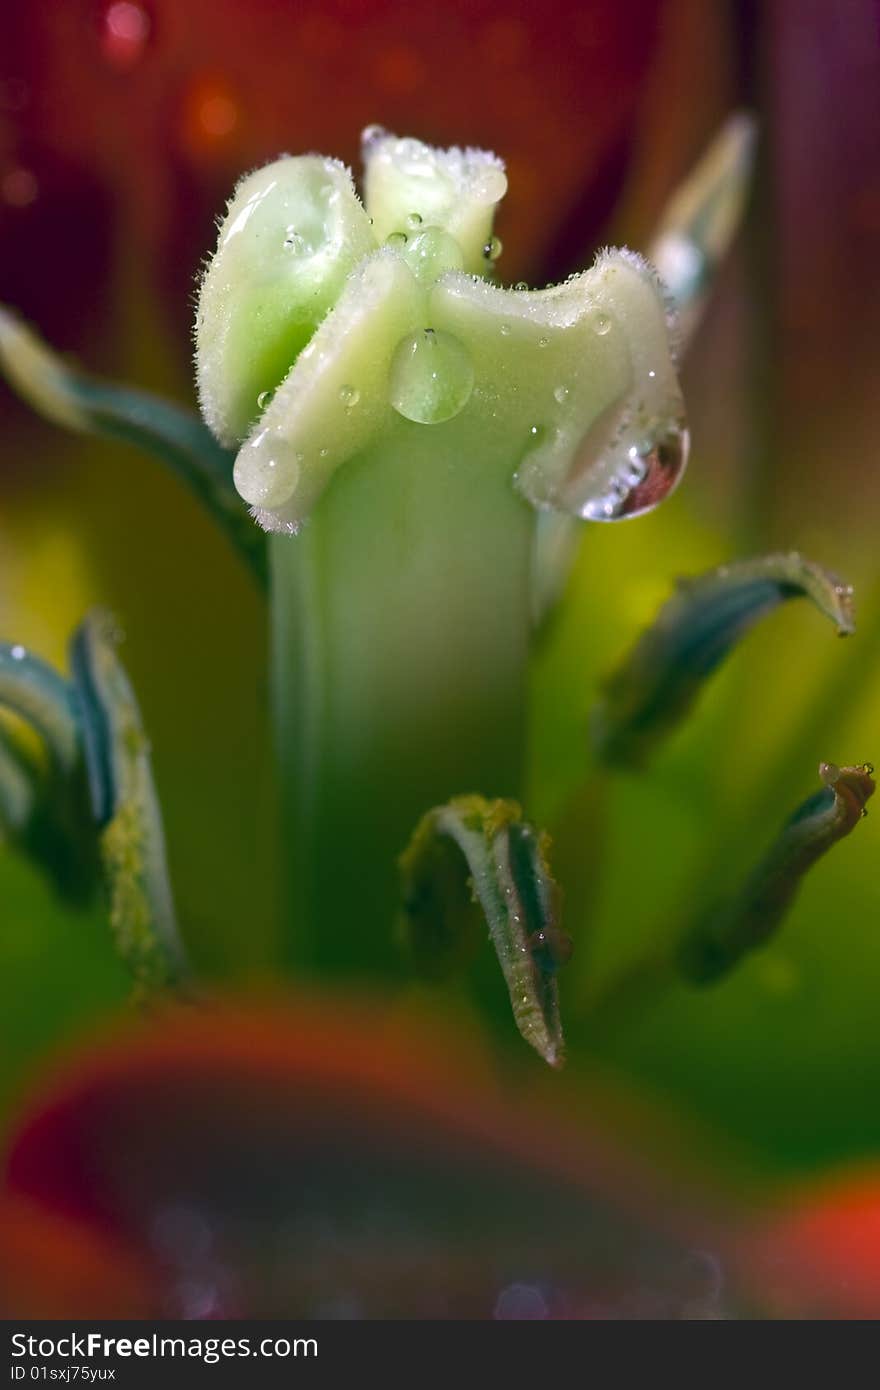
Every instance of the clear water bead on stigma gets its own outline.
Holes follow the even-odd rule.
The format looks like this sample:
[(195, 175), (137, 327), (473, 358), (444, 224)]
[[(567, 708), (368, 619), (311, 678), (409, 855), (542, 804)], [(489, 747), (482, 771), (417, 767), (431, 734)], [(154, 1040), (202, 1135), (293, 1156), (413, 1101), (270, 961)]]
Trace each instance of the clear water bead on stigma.
[(507, 187), (507, 179), (503, 170), (495, 164), (487, 163), (477, 175), (470, 181), (468, 192), (471, 199), (477, 204), (488, 206), (497, 203), (505, 194)]
[(403, 251), (404, 258), (418, 281), (424, 284), (430, 283), (449, 270), (462, 270), (464, 263), (464, 257), (460, 245), (452, 235), (441, 228), (431, 226), (414, 236)]
[(372, 123), (365, 127), (361, 134), (361, 144), (362, 152), (364, 156), (368, 155), (371, 149), (381, 142), (388, 134), (386, 128), (377, 123)]
[(611, 521), (631, 518), (653, 510), (667, 497), (679, 481), (686, 466), (689, 447), (688, 429), (673, 424), (656, 441), (640, 448), (631, 446), (622, 462), (612, 469), (609, 476), (607, 470), (598, 469), (595, 485), (586, 489), (578, 510), (583, 519), (595, 521)]
[(288, 500), (298, 484), (303, 456), (273, 430), (261, 429), (240, 450), (234, 465), (234, 482), (241, 496), (251, 505), (266, 508), (276, 507)]
[(473, 391), (474, 371), (469, 352), (453, 334), (428, 328), (404, 338), (396, 349), (391, 363), (389, 389), (391, 404), (400, 415), (414, 422), (425, 424), (441, 423), (454, 417), (464, 408)]

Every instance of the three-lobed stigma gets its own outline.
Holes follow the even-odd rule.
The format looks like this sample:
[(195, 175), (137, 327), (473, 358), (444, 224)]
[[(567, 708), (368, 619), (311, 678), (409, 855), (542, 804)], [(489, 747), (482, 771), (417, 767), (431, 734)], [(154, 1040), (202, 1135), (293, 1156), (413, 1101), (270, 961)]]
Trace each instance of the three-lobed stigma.
[(349, 171), (335, 160), (285, 157), (248, 176), (234, 193), (201, 289), (196, 329), (199, 390), (206, 421), (223, 442), (239, 444), (234, 483), (264, 527), (293, 534), (318, 502), (338, 468), (404, 430), (414, 430), (409, 447), (418, 466), (420, 429), (445, 430), (450, 454), (480, 463), (487, 438), (508, 440), (511, 482), (533, 506), (596, 521), (620, 520), (653, 509), (675, 487), (686, 465), (688, 440), (671, 343), (671, 317), (665, 293), (651, 266), (629, 251), (604, 251), (590, 270), (544, 291), (501, 287), (493, 277), (501, 245), (491, 229), (495, 208), (507, 187), (503, 167), (493, 154), (477, 150), (439, 150), (371, 126), (364, 136), (364, 205), (359, 201)]

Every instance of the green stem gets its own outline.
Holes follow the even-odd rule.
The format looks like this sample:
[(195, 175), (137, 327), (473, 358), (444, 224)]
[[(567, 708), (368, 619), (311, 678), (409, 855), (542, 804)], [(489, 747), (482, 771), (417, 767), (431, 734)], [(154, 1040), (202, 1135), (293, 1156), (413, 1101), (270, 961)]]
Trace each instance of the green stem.
[(272, 608), (276, 723), (284, 791), (284, 857), (289, 867), (288, 962), (297, 967), (330, 969), (343, 960), (347, 968), (387, 971), (397, 955), (392, 926), (398, 902), (396, 862), (421, 814), (450, 797), (478, 790), (488, 797), (517, 797), (522, 783), (530, 573), (535, 514), (511, 485), (510, 438), (481, 438), (480, 458), (473, 457), (473, 431), (462, 418), (426, 427), (395, 416), (367, 450), (341, 468), (300, 534), (272, 539)]

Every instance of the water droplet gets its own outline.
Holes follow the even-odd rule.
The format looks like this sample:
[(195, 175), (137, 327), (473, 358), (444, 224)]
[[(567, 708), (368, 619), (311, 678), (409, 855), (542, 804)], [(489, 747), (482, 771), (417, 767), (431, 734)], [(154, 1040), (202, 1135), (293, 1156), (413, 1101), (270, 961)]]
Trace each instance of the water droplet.
[(234, 480), (237, 491), (250, 505), (267, 509), (278, 507), (288, 500), (298, 484), (303, 455), (273, 429), (265, 428), (258, 431), (240, 450), (234, 465)]
[(505, 195), (507, 188), (507, 178), (503, 170), (496, 165), (489, 164), (472, 177), (469, 185), (468, 195), (475, 203), (485, 206), (496, 203)]
[(862, 765), (862, 770), (866, 776), (873, 776), (875, 771), (874, 764), (867, 762)]
[(571, 959), (573, 951), (573, 944), (571, 938), (557, 927), (548, 924), (546, 928), (530, 935), (527, 944), (531, 957), (540, 970), (546, 974), (554, 973)]
[(136, 65), (143, 56), (149, 39), (151, 28), (150, 17), (143, 5), (129, 0), (114, 0), (104, 11), (99, 23), (99, 41), (102, 54), (109, 65), (120, 71), (127, 71)]
[(862, 807), (860, 813), (860, 818), (866, 818), (868, 815), (868, 811), (867, 807)]
[(339, 394), (340, 401), (349, 409), (353, 408), (358, 402), (360, 398), (360, 391), (355, 387), (347, 384), (340, 387)]
[(559, 404), (563, 404), (567, 399), (569, 395), (569, 388), (562, 384), (560, 384), (555, 387), (553, 392), (554, 398)]
[(502, 336), (508, 336), (510, 332), (510, 325), (504, 322), (500, 327), (500, 332)]
[(257, 405), (260, 410), (264, 410), (270, 403), (273, 398), (275, 393), (273, 389), (269, 389), (260, 392), (257, 398)]
[(404, 258), (419, 282), (425, 284), (431, 283), (448, 270), (462, 270), (464, 259), (460, 245), (450, 233), (439, 227), (429, 227), (411, 239), (404, 253)]
[(380, 124), (370, 124), (361, 132), (361, 145), (362, 157), (366, 159), (371, 153), (375, 146), (387, 137), (388, 131)]
[(492, 236), (483, 247), (483, 256), (492, 263), (496, 262), (502, 253), (503, 248), (503, 244), (500, 238), (496, 236)]
[(21, 661), (25, 659), (27, 655), (27, 650), (23, 645), (17, 644), (11, 648), (10, 654), (13, 660), (17, 661)]
[(515, 283), (515, 287), (516, 291), (527, 291), (529, 287), (526, 281), (520, 281)]
[(532, 439), (535, 440), (539, 439), (543, 434), (542, 427), (536, 424), (532, 424), (529, 429), (529, 433)]
[(402, 249), (407, 243), (408, 239), (407, 234), (403, 232), (393, 232), (386, 237), (385, 245), (398, 250)]
[(611, 327), (611, 320), (605, 313), (596, 313), (592, 320), (592, 326), (593, 330), (597, 335), (602, 336), (608, 333)]
[(390, 368), (390, 397), (392, 406), (405, 418), (423, 424), (441, 423), (456, 416), (466, 404), (472, 392), (474, 380), (473, 365), (468, 351), (458, 339), (447, 332), (427, 329), (402, 340), (395, 351)]
[(603, 521), (630, 518), (652, 510), (672, 491), (685, 469), (689, 446), (689, 433), (683, 426), (673, 425), (655, 442), (642, 449), (635, 446), (630, 447), (622, 463), (594, 496), (588, 497), (578, 508), (579, 514), (586, 519)]
[(412, 229), (416, 229), (420, 227), (423, 219), (420, 214), (413, 212), (408, 215), (407, 220), (407, 225)]
[(284, 246), (296, 255), (302, 255), (307, 249), (306, 239), (292, 226), (287, 226), (284, 241)]
[(541, 336), (538, 341), (538, 347), (541, 348), (548, 346), (549, 342), (549, 338), (546, 336)]

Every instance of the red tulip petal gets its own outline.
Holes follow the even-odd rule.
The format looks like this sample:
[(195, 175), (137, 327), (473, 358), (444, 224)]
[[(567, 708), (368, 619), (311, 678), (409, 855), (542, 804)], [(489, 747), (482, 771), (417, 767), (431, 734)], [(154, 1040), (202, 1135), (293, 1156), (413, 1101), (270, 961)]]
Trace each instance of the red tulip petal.
[(325, 1315), (328, 1310), (362, 1316), (508, 1316), (537, 1305), (549, 1316), (714, 1316), (733, 1305), (716, 1241), (693, 1215), (683, 1217), (678, 1201), (664, 1212), (635, 1163), (596, 1130), (570, 1129), (531, 1107), (527, 1111), (474, 1072), (473, 1059), (445, 1035), (430, 1040), (390, 1029), (379, 1010), (311, 999), (280, 1007), (172, 1012), (69, 1065), (23, 1118), (11, 1145), (5, 1180), (10, 1200), (35, 1204), (44, 1218), (125, 1249), (129, 1261), (150, 1271), (153, 1315)]
[(872, 1319), (880, 1318), (880, 1174), (875, 1171), (826, 1180), (768, 1220), (747, 1251), (747, 1260), (753, 1276), (759, 1279), (769, 1306), (778, 1316)]
[(0, 1318), (30, 1318), (149, 1317), (152, 1293), (148, 1272), (125, 1251), (86, 1225), (67, 1220), (40, 1205), (23, 1200), (0, 1200)]
[[(283, 152), (314, 149), (356, 161), (360, 129), (375, 121), (436, 142), (493, 146), (510, 162), (509, 239), (503, 272), (514, 280), (555, 243), (568, 214), (578, 210), (579, 254), (590, 230), (589, 187), (608, 176), (609, 160), (621, 170), (660, 25), (660, 0), (595, 0), (586, 11), (580, 0), (415, 6), (404, 0), (365, 5), (335, 0), (284, 6), (273, 0), (252, 0), (246, 10), (229, 0), (70, 0), (63, 5), (8, 6), (0, 16), (0, 194), (0, 223), (8, 215), (18, 302), (33, 312), (42, 307), (40, 285), (52, 284), (58, 310), (83, 276), (80, 230), (97, 184), (113, 197), (117, 257), (169, 291), (186, 319), (195, 270), (212, 239), (212, 223), (240, 173)], [(66, 217), (55, 216), (54, 246), (29, 255), (25, 225), (37, 221), (45, 176), (54, 163), (86, 169), (81, 198), (72, 197)], [(599, 220), (608, 213), (608, 188), (601, 188)]]

